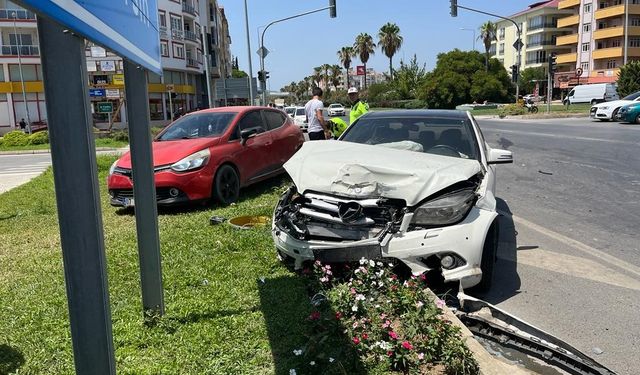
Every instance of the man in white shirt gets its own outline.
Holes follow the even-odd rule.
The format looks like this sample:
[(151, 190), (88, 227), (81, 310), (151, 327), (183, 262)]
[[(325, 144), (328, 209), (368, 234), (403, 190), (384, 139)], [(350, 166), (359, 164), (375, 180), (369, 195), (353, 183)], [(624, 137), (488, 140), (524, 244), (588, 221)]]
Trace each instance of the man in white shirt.
[(324, 92), (318, 86), (312, 89), (313, 98), (305, 104), (305, 113), (307, 118), (309, 139), (312, 141), (315, 140), (322, 140), (330, 138), (330, 133), (322, 113), (324, 106), (321, 98)]

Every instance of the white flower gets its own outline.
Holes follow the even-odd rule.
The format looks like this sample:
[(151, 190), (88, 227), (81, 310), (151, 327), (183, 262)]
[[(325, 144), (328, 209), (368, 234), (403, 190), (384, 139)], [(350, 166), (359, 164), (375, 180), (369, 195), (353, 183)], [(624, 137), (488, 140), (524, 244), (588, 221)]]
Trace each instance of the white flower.
[(377, 304), (374, 306), (376, 309), (380, 308), (380, 306), (381, 305)]
[(303, 351), (302, 349), (297, 349), (299, 350), (293, 350), (293, 354), (297, 356), (298, 356), (302, 355)]
[(356, 274), (360, 272), (360, 268), (359, 268), (355, 270), (354, 273)]
[(439, 299), (436, 299), (436, 306), (441, 309), (445, 306), (446, 306), (446, 304), (443, 300)]
[(357, 312), (358, 311), (358, 307), (357, 304), (355, 304), (353, 305), (351, 310), (354, 312)]
[(422, 301), (418, 301), (416, 304), (417, 309), (418, 308), (421, 308), (424, 304)]
[(290, 369), (289, 374), (290, 375), (297, 375), (297, 373), (295, 369)]
[(330, 280), (326, 277), (322, 277), (321, 279), (320, 277), (320, 281), (324, 283), (324, 282), (328, 282)]
[(383, 287), (384, 285), (383, 281), (379, 281), (378, 284), (380, 287)]
[(390, 267), (393, 267), (393, 263), (388, 263), (389, 268)]
[(358, 321), (354, 322), (352, 326), (353, 328), (354, 329), (358, 327), (358, 322), (356, 322)]
[(311, 361), (310, 364), (311, 366), (315, 366), (316, 362), (315, 364), (315, 361)]
[(356, 301), (360, 301), (361, 299), (363, 301), (367, 298), (362, 294), (358, 294), (357, 296), (356, 294), (356, 298), (355, 296)]
[(369, 260), (369, 266), (371, 267), (375, 267), (375, 261), (373, 260)]
[(377, 344), (379, 345), (381, 349), (385, 350), (389, 350), (391, 347), (391, 346), (388, 342), (384, 341), (381, 341)]
[(372, 297), (370, 297), (369, 301), (372, 302), (374, 301), (374, 298)]
[(367, 259), (363, 257), (362, 257), (359, 262), (361, 266), (362, 265), (365, 265), (367, 263)]
[(331, 357), (329, 357), (329, 362), (331, 363), (335, 361), (335, 359)]
[(383, 265), (383, 263), (381, 262), (377, 262), (377, 266), (380, 267), (384, 266)]
[(262, 284), (266, 283), (265, 282), (265, 277), (261, 277), (259, 278)]

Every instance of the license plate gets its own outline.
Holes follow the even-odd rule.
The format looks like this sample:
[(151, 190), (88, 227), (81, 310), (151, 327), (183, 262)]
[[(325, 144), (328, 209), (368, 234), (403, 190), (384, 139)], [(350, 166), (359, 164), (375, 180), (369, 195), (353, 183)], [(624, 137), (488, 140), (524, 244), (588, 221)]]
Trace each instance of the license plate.
[(133, 207), (135, 202), (134, 203), (134, 198), (123, 198), (122, 203), (124, 207)]

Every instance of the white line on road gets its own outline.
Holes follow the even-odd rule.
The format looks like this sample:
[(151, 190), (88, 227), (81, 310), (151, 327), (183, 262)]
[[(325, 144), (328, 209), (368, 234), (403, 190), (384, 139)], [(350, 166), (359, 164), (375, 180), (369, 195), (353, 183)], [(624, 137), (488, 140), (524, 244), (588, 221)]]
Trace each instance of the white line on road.
[(490, 131), (500, 133), (521, 134), (519, 135), (535, 136), (553, 138), (559, 138), (575, 140), (591, 141), (595, 141), (608, 143), (630, 145), (639, 147), (640, 143), (636, 142), (618, 141), (619, 140), (604, 139), (588, 137), (573, 136), (557, 134), (549, 133), (530, 132), (511, 130), (500, 129), (485, 127), (481, 127), (484, 133)]

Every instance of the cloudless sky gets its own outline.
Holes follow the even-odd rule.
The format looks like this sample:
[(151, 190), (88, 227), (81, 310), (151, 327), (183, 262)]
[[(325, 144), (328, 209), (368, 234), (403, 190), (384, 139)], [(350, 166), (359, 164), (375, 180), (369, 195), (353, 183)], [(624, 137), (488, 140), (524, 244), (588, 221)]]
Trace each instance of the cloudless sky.
[[(407, 61), (416, 53), (419, 63), (426, 63), (427, 70), (433, 69), (438, 53), (454, 49), (471, 50), (474, 33), (459, 28), (476, 29), (476, 38), (479, 34), (478, 28), (484, 21), (495, 18), (459, 9), (457, 18), (450, 17), (450, 0), (337, 0), (337, 18), (331, 19), (327, 10), (273, 25), (265, 33), (265, 46), (271, 51), (265, 60), (265, 69), (270, 72), (269, 89), (276, 91), (292, 81), (298, 81), (312, 74), (314, 67), (326, 63), (340, 65), (337, 52), (341, 47), (352, 45), (357, 35), (362, 32), (370, 33), (377, 45), (377, 35), (381, 26), (388, 22), (397, 23), (404, 39), (402, 47), (394, 58), (394, 67), (398, 67), (400, 59)], [(259, 57), (256, 52), (259, 47), (258, 28), (278, 19), (328, 6), (328, 0), (247, 0), (249, 15), (249, 32), (251, 40), (251, 55), (254, 77), (259, 69)], [(229, 24), (232, 55), (238, 57), (240, 68), (248, 73), (248, 66), (244, 6), (244, 0), (219, 0), (219, 4), (224, 7)], [(526, 8), (536, 0), (458, 0), (459, 4), (493, 13), (508, 16)], [(379, 72), (388, 71), (388, 58), (377, 47), (375, 53), (366, 64)], [(485, 51), (482, 42), (478, 39), (475, 46), (480, 51)], [(352, 63), (352, 67), (361, 64), (357, 56)]]

